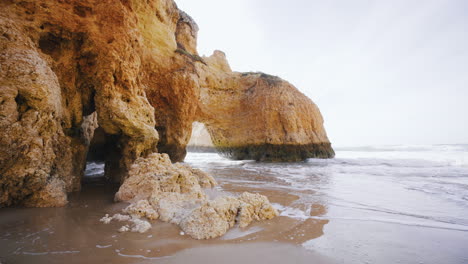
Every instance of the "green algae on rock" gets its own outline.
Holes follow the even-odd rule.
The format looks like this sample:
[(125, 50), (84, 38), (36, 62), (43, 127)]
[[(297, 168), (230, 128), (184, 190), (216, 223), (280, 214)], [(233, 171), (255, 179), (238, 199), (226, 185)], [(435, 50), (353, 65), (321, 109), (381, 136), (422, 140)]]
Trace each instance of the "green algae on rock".
[(309, 158), (315, 158), (326, 159), (334, 157), (334, 153), (330, 143), (316, 143), (318, 144), (296, 145), (290, 145), (286, 144), (280, 145), (269, 144), (253, 145), (234, 147), (217, 147), (217, 150), (223, 155), (231, 159), (238, 160), (251, 160), (271, 162), (295, 162), (302, 161)]

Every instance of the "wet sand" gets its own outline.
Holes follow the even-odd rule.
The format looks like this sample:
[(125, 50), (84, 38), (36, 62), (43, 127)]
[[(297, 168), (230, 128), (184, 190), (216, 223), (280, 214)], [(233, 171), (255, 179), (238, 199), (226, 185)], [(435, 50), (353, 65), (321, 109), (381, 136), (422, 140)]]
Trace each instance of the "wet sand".
[[(269, 221), (255, 223), (244, 229), (234, 228), (221, 238), (209, 240), (196, 240), (181, 234), (177, 226), (159, 221), (155, 221), (151, 230), (145, 234), (135, 233), (117, 233), (122, 223), (103, 224), (98, 221), (105, 213), (117, 213), (128, 204), (123, 203), (117, 204), (113, 202), (113, 195), (118, 187), (110, 186), (101, 181), (84, 184), (82, 192), (70, 195), (70, 204), (64, 208), (47, 208), (43, 209), (29, 208), (5, 208), (0, 210), (0, 263), (123, 263), (204, 263), (208, 262), (236, 263), (240, 261), (247, 263), (265, 262), (270, 263), (310, 263), (311, 259), (316, 263), (333, 263), (331, 260), (307, 250), (300, 245), (305, 242), (323, 235), (323, 226), (329, 221), (310, 219), (306, 221), (300, 221), (289, 217), (281, 216)], [(232, 193), (240, 193), (244, 191), (257, 191), (268, 196), (272, 202), (287, 205), (299, 197), (273, 190), (261, 189), (237, 188), (232, 184), (227, 184), (209, 192), (212, 197), (228, 191)]]
[[(99, 220), (102, 216), (119, 212), (126, 204), (115, 204), (112, 199), (118, 186), (112, 186), (95, 177), (87, 180), (81, 193), (71, 194), (68, 207), (43, 209), (7, 208), (0, 209), (0, 263), (7, 263), (246, 263), (368, 263), (391, 264), (398, 263), (413, 264), (461, 264), (468, 263), (468, 203), (463, 199), (468, 179), (468, 167), (443, 167), (438, 163), (430, 164), (413, 161), (389, 160), (352, 160), (310, 161), (306, 163), (276, 164), (228, 161), (213, 154), (193, 154), (187, 158), (190, 164), (213, 175), (221, 185), (207, 192), (210, 197), (226, 194), (239, 194), (246, 191), (267, 195), (281, 213), (279, 217), (265, 222), (257, 222), (244, 229), (234, 228), (220, 238), (200, 241), (181, 234), (177, 226), (159, 221), (155, 221), (151, 230), (144, 234), (116, 232), (124, 223), (102, 224)], [(440, 187), (451, 186), (450, 193)]]

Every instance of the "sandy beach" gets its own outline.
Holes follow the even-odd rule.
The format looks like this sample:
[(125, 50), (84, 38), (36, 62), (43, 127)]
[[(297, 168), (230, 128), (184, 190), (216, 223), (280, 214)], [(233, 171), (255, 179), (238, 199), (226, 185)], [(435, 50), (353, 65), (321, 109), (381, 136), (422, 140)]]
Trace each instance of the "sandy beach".
[[(98, 221), (106, 213), (117, 213), (128, 204), (122, 203), (116, 205), (113, 201), (113, 195), (118, 186), (109, 186), (99, 181), (85, 184), (82, 192), (71, 196), (70, 203), (66, 208), (33, 209), (15, 208), (2, 209), (0, 213), (0, 253), (2, 263), (153, 263), (184, 263), (205, 263), (209, 261), (228, 263), (236, 263), (240, 261), (248, 263), (257, 263), (261, 261), (267, 263), (284, 263), (293, 260), (293, 263), (310, 263), (310, 259), (317, 259), (318, 263), (333, 263), (331, 260), (307, 250), (300, 245), (305, 242), (323, 235), (323, 228), (327, 220), (311, 220), (303, 221), (284, 216), (280, 216), (270, 221), (256, 223), (244, 229), (234, 228), (221, 238), (206, 240), (195, 240), (181, 233), (180, 229), (175, 225), (159, 221), (153, 222), (153, 228), (145, 234), (135, 233), (120, 233), (116, 231), (123, 225), (117, 222), (105, 225)], [(272, 202), (288, 205), (299, 197), (286, 193), (265, 189), (240, 189), (233, 184), (226, 184), (223, 189), (231, 193), (247, 191), (257, 192), (269, 196)], [(216, 196), (223, 192), (212, 190), (209, 195)]]
[(112, 1), (90, 0), (0, 0), (0, 264), (108, 263), (117, 264), (161, 263), (218, 263), (253, 264), (261, 263), (386, 264), (468, 264), (468, 123), (464, 114), (468, 112), (468, 74), (468, 1), (305, 1), (256, 1), (130, 0)]
[[(234, 263), (445, 263), (462, 264), (468, 260), (465, 246), (468, 242), (468, 217), (463, 192), (455, 188), (464, 188), (467, 177), (466, 167), (434, 160), (439, 155), (424, 152), (426, 161), (420, 158), (421, 152), (398, 152), (399, 157), (409, 157), (396, 160), (385, 156), (395, 152), (339, 151), (337, 159), (330, 161), (312, 160), (301, 163), (259, 163), (251, 161), (230, 161), (211, 153), (190, 153), (186, 161), (194, 167), (200, 168), (214, 176), (220, 184), (214, 189), (206, 191), (211, 198), (227, 194), (235, 195), (247, 191), (265, 195), (280, 212), (280, 216), (264, 222), (255, 222), (246, 228), (235, 227), (222, 237), (209, 240), (195, 240), (186, 235), (175, 225), (158, 221), (153, 222), (153, 228), (145, 234), (116, 232), (123, 224), (115, 221), (106, 226), (98, 220), (106, 214), (117, 213), (128, 204), (112, 202), (117, 187), (104, 182), (97, 173), (88, 178), (81, 193), (71, 195), (69, 205), (64, 208), (36, 209), (16, 208), (4, 208), (0, 210), (0, 263)], [(459, 158), (460, 152), (452, 152), (454, 158)], [(444, 158), (451, 159), (450, 153), (446, 152)], [(367, 154), (377, 158), (365, 158)], [(429, 174), (436, 169), (438, 174)]]

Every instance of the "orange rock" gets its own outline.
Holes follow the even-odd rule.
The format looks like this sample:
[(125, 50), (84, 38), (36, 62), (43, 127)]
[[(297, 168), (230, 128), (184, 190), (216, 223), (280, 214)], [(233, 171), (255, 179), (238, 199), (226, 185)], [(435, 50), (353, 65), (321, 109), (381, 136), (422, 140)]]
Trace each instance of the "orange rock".
[(124, 182), (134, 161), (156, 152), (169, 154), (172, 162), (183, 161), (193, 122), (198, 121), (205, 123), (217, 148), (237, 159), (252, 158), (260, 160), (294, 160), (310, 157), (330, 157), (333, 153), (322, 125), (323, 121), (316, 106), (287, 82), (262, 74), (244, 74), (232, 72), (221, 51), (208, 58), (199, 57), (196, 48), (198, 26), (188, 15), (180, 11), (172, 0), (126, 0), (120, 1), (98, 0), (9, 0), (0, 2), (0, 133), (5, 136), (0, 137), (0, 206), (19, 204), (30, 206), (62, 206), (66, 200), (66, 193), (79, 190), (87, 158), (104, 160), (106, 164), (106, 176), (118, 182)]
[(201, 76), (200, 80), (202, 109), (200, 121), (205, 123), (214, 145), (220, 152), (233, 159), (251, 159), (263, 161), (299, 161), (308, 158), (330, 158), (334, 156), (334, 152), (328, 139), (323, 124), (323, 118), (317, 106), (307, 97), (289, 83), (277, 77), (261, 73), (239, 73), (231, 71), (223, 53), (218, 50), (210, 57), (205, 59), (208, 65), (199, 65)]

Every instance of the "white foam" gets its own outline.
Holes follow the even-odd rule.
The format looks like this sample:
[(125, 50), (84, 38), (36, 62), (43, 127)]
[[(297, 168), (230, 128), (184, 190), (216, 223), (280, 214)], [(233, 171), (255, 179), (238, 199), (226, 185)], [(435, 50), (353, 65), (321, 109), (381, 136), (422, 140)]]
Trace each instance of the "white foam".
[(279, 212), (281, 217), (282, 216), (289, 217), (294, 219), (303, 220), (310, 218), (310, 209), (309, 211), (305, 211), (297, 208), (291, 207), (287, 207), (280, 204), (274, 203), (273, 205)]
[(223, 240), (229, 240), (241, 238), (255, 233), (259, 232), (263, 230), (263, 228), (257, 227), (252, 227), (246, 230), (242, 230), (242, 229), (237, 227), (230, 230), (223, 236), (220, 238)]
[(102, 249), (112, 247), (112, 245), (96, 245), (96, 248), (98, 248)]
[(122, 257), (131, 258), (135, 258), (149, 260), (158, 260), (162, 259), (171, 258), (171, 256), (155, 257), (148, 257), (141, 255), (132, 255), (120, 253), (120, 251), (118, 251), (117, 254)]
[(104, 168), (105, 164), (104, 163), (94, 162), (89, 162), (86, 164), (85, 175), (87, 177), (102, 177), (104, 174)]
[(383, 219), (390, 222), (419, 222), (429, 226), (438, 226), (440, 222), (464, 226), (468, 226), (468, 145), (435, 145), (383, 146), (356, 148), (337, 149), (335, 159), (310, 159), (306, 162), (288, 163), (233, 162), (211, 153), (190, 153), (187, 160), (195, 167), (206, 169), (216, 177), (221, 173), (221, 186), (226, 183), (241, 187), (266, 188), (280, 190), (300, 197), (292, 206), (286, 207), (276, 204), (281, 216), (302, 220), (310, 218), (310, 205), (315, 203), (322, 204), (325, 208), (323, 218), (343, 217), (353, 218), (365, 212), (372, 219)]

